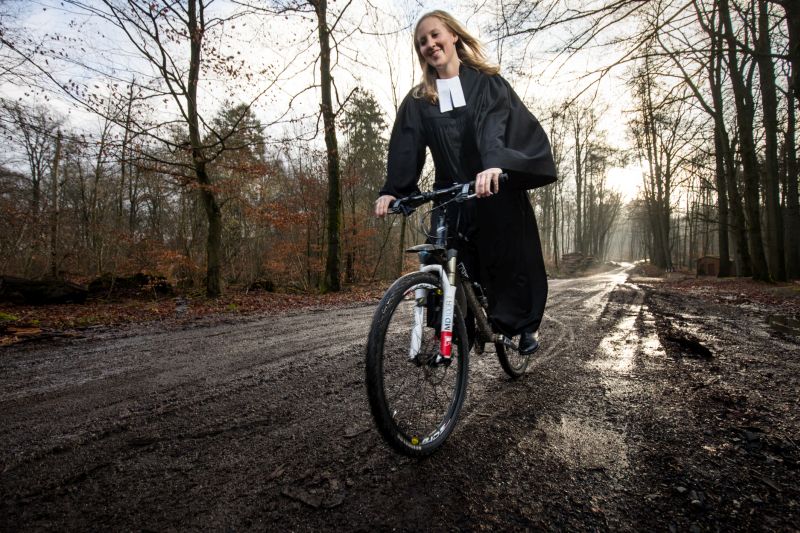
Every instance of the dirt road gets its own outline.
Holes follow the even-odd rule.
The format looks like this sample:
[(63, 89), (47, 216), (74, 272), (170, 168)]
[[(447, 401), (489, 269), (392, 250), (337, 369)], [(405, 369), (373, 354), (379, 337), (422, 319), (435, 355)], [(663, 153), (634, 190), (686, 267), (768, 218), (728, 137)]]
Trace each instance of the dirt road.
[(623, 269), (587, 278), (552, 281), (547, 316), (541, 332), (542, 350), (522, 381), (508, 382), (493, 355), (473, 356), (465, 415), (443, 450), (425, 461), (409, 460), (391, 453), (372, 427), (363, 382), (363, 350), (374, 305), (226, 323), (200, 323), (186, 330), (154, 326), (55, 344), (18, 346), (0, 352), (0, 531), (56, 529), (159, 530), (184, 529), (241, 530), (511, 529), (630, 530), (796, 530), (800, 522), (798, 389), (799, 341), (769, 329), (763, 308), (708, 303), (662, 290), (651, 280), (630, 280)]

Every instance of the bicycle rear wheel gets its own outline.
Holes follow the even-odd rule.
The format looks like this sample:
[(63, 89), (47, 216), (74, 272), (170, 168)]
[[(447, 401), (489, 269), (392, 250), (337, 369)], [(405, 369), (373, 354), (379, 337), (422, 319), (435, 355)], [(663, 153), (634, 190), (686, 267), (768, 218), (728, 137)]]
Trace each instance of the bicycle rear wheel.
[[(497, 355), (502, 368), (513, 380), (523, 376), (530, 362), (532, 354), (524, 355), (520, 354), (518, 350), (506, 345), (502, 343), (495, 343)], [(519, 336), (514, 339), (517, 345), (519, 341)]]
[(435, 363), (439, 352), (438, 319), (434, 298), (441, 296), (441, 286), (438, 277), (430, 273), (416, 272), (398, 279), (387, 291), (374, 314), (366, 351), (366, 383), (371, 411), (379, 431), (386, 442), (398, 452), (411, 456), (423, 456), (431, 454), (442, 445), (454, 428), (466, 395), (468, 376), (468, 350), (466, 330), (459, 305), (455, 305), (451, 362), (449, 364)]

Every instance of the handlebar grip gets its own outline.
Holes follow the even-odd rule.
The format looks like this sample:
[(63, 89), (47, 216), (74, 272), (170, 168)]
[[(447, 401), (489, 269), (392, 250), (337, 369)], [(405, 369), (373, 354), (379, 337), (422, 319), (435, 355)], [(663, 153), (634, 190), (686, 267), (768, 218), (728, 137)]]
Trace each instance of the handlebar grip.
[[(407, 216), (414, 212), (418, 206), (432, 200), (441, 195), (454, 193), (463, 187), (468, 187), (470, 191), (474, 191), (475, 182), (473, 181), (468, 183), (456, 184), (446, 189), (421, 193), (403, 198), (395, 199), (390, 205), (388, 209), (388, 213), (393, 214), (401, 214)], [(506, 184), (509, 180), (509, 176), (506, 172), (499, 174), (499, 184)]]

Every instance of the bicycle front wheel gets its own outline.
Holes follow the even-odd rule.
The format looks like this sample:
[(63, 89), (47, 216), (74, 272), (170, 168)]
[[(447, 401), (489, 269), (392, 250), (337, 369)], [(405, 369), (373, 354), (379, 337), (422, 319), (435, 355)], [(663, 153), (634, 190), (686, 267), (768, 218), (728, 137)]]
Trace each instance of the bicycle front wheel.
[(400, 453), (411, 456), (425, 456), (431, 454), (442, 445), (454, 428), (465, 398), (468, 376), (468, 347), (466, 330), (460, 308), (455, 305), (452, 350), (450, 363), (438, 362), (441, 285), (438, 277), (430, 273), (416, 272), (398, 279), (389, 289), (381, 300), (373, 318), (366, 351), (366, 383), (371, 411), (380, 434), (389, 445)]

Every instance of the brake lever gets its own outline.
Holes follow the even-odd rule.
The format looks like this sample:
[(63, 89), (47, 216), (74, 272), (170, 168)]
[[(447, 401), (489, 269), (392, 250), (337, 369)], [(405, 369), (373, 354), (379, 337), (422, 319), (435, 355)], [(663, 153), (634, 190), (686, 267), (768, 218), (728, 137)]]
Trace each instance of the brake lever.
[(475, 197), (475, 193), (470, 194), (469, 190), (471, 185), (470, 183), (465, 183), (461, 188), (461, 190), (454, 199), (456, 203), (461, 203)]
[(401, 214), (406, 217), (410, 216), (410, 215), (416, 211), (416, 208), (407, 205), (400, 200), (396, 200), (394, 205), (390, 206), (390, 212), (397, 214)]

